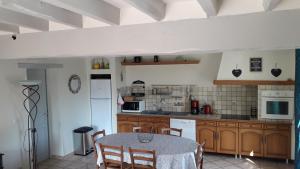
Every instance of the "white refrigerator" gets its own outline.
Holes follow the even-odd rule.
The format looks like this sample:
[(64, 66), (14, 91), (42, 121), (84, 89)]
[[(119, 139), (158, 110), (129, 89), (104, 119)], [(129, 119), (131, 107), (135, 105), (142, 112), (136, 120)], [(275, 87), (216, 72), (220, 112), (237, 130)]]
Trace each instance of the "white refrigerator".
[(91, 116), (92, 126), (95, 131), (97, 131), (105, 129), (107, 135), (108, 134), (112, 134), (112, 105), (111, 76), (109, 75), (91, 75), (91, 95), (90, 93), (91, 99)]

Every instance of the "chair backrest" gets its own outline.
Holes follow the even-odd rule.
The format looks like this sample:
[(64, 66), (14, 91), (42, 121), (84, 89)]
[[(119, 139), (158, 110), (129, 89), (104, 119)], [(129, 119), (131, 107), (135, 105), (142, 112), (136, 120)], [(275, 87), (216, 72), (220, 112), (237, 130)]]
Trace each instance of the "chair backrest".
[[(168, 135), (177, 136), (181, 137), (182, 135), (182, 129), (172, 128), (162, 128), (161, 131), (162, 134)], [(172, 132), (179, 133), (177, 134), (172, 134)]]
[(123, 146), (115, 146), (99, 144), (103, 161), (104, 167), (106, 169), (110, 168), (111, 167), (117, 167), (121, 169), (125, 168), (124, 167), (123, 165), (124, 161), (123, 151), (124, 152)]
[(149, 128), (145, 128), (138, 126), (140, 127), (133, 127), (133, 132), (136, 133), (154, 133), (154, 131), (153, 127)]
[(204, 143), (198, 145), (197, 148), (196, 156), (195, 157), (197, 169), (202, 169), (203, 167), (203, 157), (205, 142), (202, 142)]
[[(129, 151), (131, 159), (131, 163), (132, 169), (137, 169), (141, 168), (146, 169), (156, 169), (156, 154), (154, 150), (150, 151), (152, 150), (134, 149), (133, 149), (129, 147)], [(137, 162), (138, 160), (138, 164)]]
[(94, 152), (95, 155), (96, 160), (98, 158), (98, 154), (96, 146), (96, 140), (100, 137), (102, 137), (106, 135), (105, 132), (105, 130), (101, 130), (103, 131), (98, 131), (96, 132), (92, 135), (91, 136), (93, 144), (94, 151), (95, 153)]

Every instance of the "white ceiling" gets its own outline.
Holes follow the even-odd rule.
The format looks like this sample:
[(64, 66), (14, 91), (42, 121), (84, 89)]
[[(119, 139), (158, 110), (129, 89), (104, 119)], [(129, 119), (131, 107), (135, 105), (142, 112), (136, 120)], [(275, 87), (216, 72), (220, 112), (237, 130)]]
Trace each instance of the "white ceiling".
[[(285, 10), (300, 9), (300, 0), (209, 0), (126, 0), (54, 0), (43, 0), (42, 4), (39, 0), (0, 0), (0, 16), (2, 10), (7, 10), (13, 13), (21, 14), (21, 16), (26, 14), (30, 17), (38, 18), (49, 22), (49, 31), (55, 31), (71, 29), (100, 27), (107, 26), (111, 26), (111, 22), (117, 26), (170, 21), (199, 18), (210, 19), (208, 16), (217, 17), (229, 15), (240, 15), (252, 13)], [(37, 30), (34, 26), (39, 24), (37, 21), (28, 19), (34, 25), (27, 25), (25, 20), (20, 19), (20, 15), (13, 15), (4, 13), (5, 16), (0, 17), (0, 35), (3, 34), (17, 33), (15, 32), (9, 32), (6, 27), (1, 27), (1, 23), (8, 24), (11, 26), (20, 28), (18, 33), (24, 33), (41, 32), (41, 30)], [(70, 26), (68, 22), (70, 21), (69, 15), (79, 15), (83, 16), (82, 23), (82, 27)], [(263, 5), (264, 1), (274, 6), (265, 9)], [(80, 2), (74, 6), (68, 5), (75, 1)], [(45, 4), (50, 5), (51, 9), (46, 9)], [(59, 8), (58, 12), (51, 11), (54, 8)], [(64, 10), (60, 15), (56, 15), (56, 13), (60, 13), (60, 10)], [(102, 3), (97, 3), (105, 1), (104, 8)], [(165, 13), (163, 17), (158, 13), (163, 13)], [(37, 8), (40, 11), (32, 11)], [(215, 5), (211, 2), (218, 3)], [(214, 16), (214, 11), (217, 14)], [(75, 19), (75, 22), (80, 21)], [(98, 14), (101, 15), (99, 19)], [(93, 3), (96, 5), (91, 5)]]

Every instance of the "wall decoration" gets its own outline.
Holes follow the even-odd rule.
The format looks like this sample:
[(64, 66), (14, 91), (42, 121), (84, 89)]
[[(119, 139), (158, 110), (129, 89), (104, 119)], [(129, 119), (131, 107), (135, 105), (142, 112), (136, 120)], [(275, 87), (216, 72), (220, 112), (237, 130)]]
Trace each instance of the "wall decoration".
[(71, 75), (68, 82), (68, 86), (71, 93), (76, 94), (80, 91), (81, 87), (81, 80), (79, 76), (74, 74), (75, 75)]
[(259, 58), (250, 58), (250, 72), (261, 72), (262, 70), (262, 59), (261, 57)]
[(238, 69), (238, 65), (236, 65), (236, 68), (232, 70), (233, 77), (234, 75), (236, 78), (240, 76), (242, 74), (242, 70), (240, 69)]
[(275, 68), (271, 69), (271, 74), (275, 77), (277, 77), (281, 75), (282, 71), (280, 68), (277, 68), (277, 62), (275, 65)]

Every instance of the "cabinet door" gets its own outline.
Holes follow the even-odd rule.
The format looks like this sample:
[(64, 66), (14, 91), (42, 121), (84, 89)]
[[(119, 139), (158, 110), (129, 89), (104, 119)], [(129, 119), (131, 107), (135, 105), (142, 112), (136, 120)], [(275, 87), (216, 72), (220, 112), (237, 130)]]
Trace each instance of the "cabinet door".
[(217, 152), (222, 153), (230, 154), (234, 154), (237, 155), (238, 153), (238, 129), (236, 128), (232, 128), (220, 127), (218, 128), (217, 141)]
[(264, 136), (263, 134), (263, 130), (255, 129), (240, 129), (239, 132), (239, 153), (240, 155), (255, 156), (263, 156), (263, 140)]
[(118, 133), (126, 133), (131, 132), (133, 131), (133, 127), (137, 127), (138, 126), (138, 122), (122, 121), (118, 121)]
[(159, 134), (161, 134), (161, 129), (164, 128), (170, 128), (170, 123), (166, 122), (160, 122), (158, 123), (154, 123), (155, 128), (155, 132)]
[(288, 159), (290, 158), (291, 141), (290, 140), (290, 131), (286, 130), (288, 131), (269, 130), (265, 130), (265, 138), (264, 153), (265, 157), (281, 158)]
[(142, 130), (141, 132), (146, 133), (150, 133), (154, 132), (154, 124), (151, 122), (139, 122), (139, 126), (143, 129)]
[(217, 148), (216, 143), (216, 138), (215, 140), (216, 134), (216, 127), (211, 127), (197, 126), (197, 139), (198, 143), (206, 142), (205, 145), (205, 151), (208, 152), (216, 152)]

